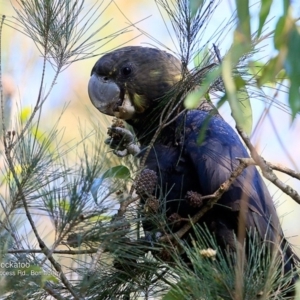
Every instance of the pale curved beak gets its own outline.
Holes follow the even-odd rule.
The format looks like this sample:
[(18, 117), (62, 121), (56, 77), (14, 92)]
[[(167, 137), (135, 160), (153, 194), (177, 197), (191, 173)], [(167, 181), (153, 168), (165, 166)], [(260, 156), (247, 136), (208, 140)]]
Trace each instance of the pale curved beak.
[(120, 98), (120, 89), (116, 83), (106, 77), (99, 76), (93, 73), (88, 84), (88, 92), (90, 99), (93, 104), (99, 111), (103, 113), (111, 116), (115, 116), (115, 113), (119, 106), (122, 105), (122, 101)]
[(135, 109), (126, 93), (123, 96), (121, 100), (121, 91), (118, 85), (112, 80), (104, 76), (98, 76), (97, 74), (93, 73), (89, 81), (88, 86), (88, 93), (91, 101), (96, 108), (101, 112), (107, 115), (114, 116), (124, 120), (128, 120), (132, 118), (135, 114)]

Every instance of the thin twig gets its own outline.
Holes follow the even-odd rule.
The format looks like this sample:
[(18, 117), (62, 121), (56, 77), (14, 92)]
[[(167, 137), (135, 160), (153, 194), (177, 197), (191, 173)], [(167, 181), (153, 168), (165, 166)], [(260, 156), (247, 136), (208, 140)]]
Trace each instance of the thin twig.
[(30, 212), (29, 209), (23, 190), (22, 186), (18, 178), (15, 168), (13, 164), (12, 158), (10, 155), (10, 151), (7, 146), (6, 141), (5, 144), (5, 153), (9, 167), (15, 181), (16, 185), (18, 189), (18, 194), (19, 194), (22, 201), (26, 216), (29, 222), (33, 232), (37, 240), (42, 251), (51, 263), (55, 269), (60, 275), (60, 277), (62, 281), (65, 286), (70, 292), (74, 297), (74, 299), (78, 300), (81, 299), (74, 290), (71, 284), (64, 274), (62, 270), (61, 266), (53, 257), (50, 250), (49, 249), (41, 238), (38, 232)]
[[(249, 137), (248, 136), (241, 128), (237, 127), (237, 130), (246, 145), (250, 151), (252, 157), (256, 164), (261, 168), (263, 176), (270, 181), (299, 204), (300, 204), (300, 195), (293, 188), (279, 180), (278, 178), (273, 171), (270, 165), (268, 165), (265, 161), (257, 152), (255, 148), (252, 144)], [(286, 171), (290, 170), (286, 168)]]
[[(107, 242), (104, 241), (98, 248), (94, 253), (96, 253), (96, 254), (93, 258), (90, 264), (90, 267), (91, 271), (95, 271), (97, 264), (101, 257), (104, 252), (106, 252), (105, 249)], [(123, 201), (120, 205), (120, 207), (118, 211), (118, 216), (123, 216), (126, 211), (128, 206), (132, 203), (140, 199), (139, 195), (138, 197), (131, 197), (127, 200)], [(114, 229), (109, 230), (112, 232), (113, 230)]]
[[(33, 112), (30, 117), (25, 126), (18, 137), (14, 142), (6, 143), (6, 134), (3, 134), (5, 154), (8, 164), (10, 170), (16, 183), (18, 190), (18, 194), (23, 204), (25, 210), (26, 216), (37, 239), (42, 253), (44, 253), (55, 269), (60, 275), (61, 280), (66, 287), (74, 297), (74, 299), (81, 299), (74, 290), (71, 284), (68, 280), (64, 274), (60, 265), (53, 257), (51, 252), (40, 237), (28, 207), (25, 195), (23, 190), (22, 185), (19, 180), (12, 160), (11, 151), (16, 144), (21, 141), (25, 133), (32, 121), (35, 114), (38, 110), (40, 106), (45, 100), (45, 97), (42, 101), (42, 92), (44, 79), (45, 75), (46, 61), (47, 48), (45, 45), (45, 54), (40, 87), (37, 101)], [(2, 99), (1, 103), (2, 115), (4, 110), (2, 106), (4, 105)], [(4, 19), (3, 17), (0, 30), (2, 29)], [(51, 90), (55, 81), (51, 84)], [(56, 80), (57, 74), (53, 80)], [(3, 122), (3, 129), (5, 129)], [(3, 99), (3, 96), (0, 98)], [(0, 34), (1, 37), (1, 31)], [(2, 82), (1, 85), (2, 88)]]
[(213, 194), (205, 196), (202, 198), (210, 199), (202, 209), (191, 218), (189, 223), (184, 225), (183, 227), (174, 234), (169, 234), (164, 236), (160, 238), (161, 243), (162, 242), (170, 240), (174, 240), (176, 237), (180, 238), (185, 234), (192, 228), (193, 224), (197, 223), (203, 215), (204, 215), (215, 205), (225, 192), (227, 192), (230, 187), (232, 184), (236, 179), (244, 170), (248, 165), (243, 161), (240, 160), (240, 162), (237, 168), (233, 171), (232, 172), (229, 178), (222, 184), (220, 186)]
[(61, 294), (53, 289), (47, 281), (43, 286), (43, 288), (46, 292), (53, 297), (58, 300), (64, 300), (66, 299), (62, 296), (61, 295)]
[[(295, 171), (280, 164), (274, 164), (267, 161), (265, 161), (265, 164), (273, 170), (275, 170), (286, 174), (291, 176), (292, 177), (300, 180), (300, 173)], [(254, 160), (253, 158), (236, 158), (248, 164), (249, 165), (258, 165)]]
[[(73, 296), (76, 300), (82, 299), (77, 294), (73, 288), (73, 287), (62, 271), (61, 265), (54, 259), (49, 249), (41, 238), (38, 232), (35, 224), (31, 215), (26, 199), (21, 182), (19, 180), (13, 161), (11, 154), (12, 146), (11, 148), (11, 143), (8, 145), (4, 137), (4, 144), (5, 154), (10, 172), (11, 172), (16, 184), (18, 191), (19, 196), (22, 201), (26, 216), (29, 222), (33, 232), (37, 240), (42, 251), (51, 263), (55, 269), (60, 275), (60, 277), (63, 283)], [(43, 79), (42, 78), (41, 87), (42, 88), (43, 83)], [(36, 105), (37, 106), (39, 102), (37, 102)], [(41, 89), (40, 94), (41, 96)], [(24, 135), (24, 130), (23, 133)]]
[[(85, 250), (53, 250), (52, 253), (55, 254), (74, 255), (89, 254), (93, 254), (97, 252), (97, 249), (87, 249)], [(11, 254), (23, 254), (40, 253), (44, 253), (43, 250), (39, 249), (13, 249), (11, 250), (7, 250), (6, 253)]]
[(19, 194), (22, 201), (26, 216), (29, 222), (33, 232), (38, 241), (40, 247), (45, 256), (46, 256), (51, 263), (55, 269), (60, 275), (60, 277), (63, 283), (70, 292), (74, 297), (74, 299), (78, 299), (77, 300), (81, 299), (74, 290), (71, 284), (64, 274), (62, 270), (61, 266), (53, 257), (50, 250), (49, 249), (41, 238), (38, 232), (30, 212), (29, 209), (25, 196), (23, 192), (22, 186), (17, 176), (17, 174), (10, 155), (10, 152), (7, 147), (5, 147), (5, 152), (9, 166), (10, 171), (11, 171), (17, 186), (18, 190), (18, 194)]
[(140, 198), (139, 196), (136, 197), (131, 197), (127, 200), (121, 202), (120, 207), (118, 211), (118, 216), (123, 216), (126, 211), (127, 207), (131, 204), (141, 199)]

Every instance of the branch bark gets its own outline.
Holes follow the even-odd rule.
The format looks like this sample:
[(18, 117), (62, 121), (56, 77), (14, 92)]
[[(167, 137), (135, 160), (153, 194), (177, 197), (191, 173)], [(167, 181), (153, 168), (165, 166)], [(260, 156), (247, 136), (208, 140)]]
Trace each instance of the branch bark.
[(270, 181), (299, 204), (300, 204), (300, 195), (290, 186), (284, 183), (280, 180), (278, 178), (274, 172), (272, 166), (274, 166), (277, 170), (285, 173), (295, 178), (300, 179), (300, 174), (292, 170), (285, 167), (280, 167), (269, 163), (264, 160), (257, 152), (255, 148), (251, 143), (250, 139), (244, 131), (238, 127), (236, 127), (239, 134), (249, 150), (254, 162), (250, 162), (259, 166), (262, 171), (263, 176)]
[(240, 162), (237, 168), (232, 172), (230, 176), (213, 194), (201, 197), (203, 198), (201, 199), (209, 199), (209, 200), (203, 208), (191, 218), (189, 223), (186, 224), (179, 230), (174, 234), (169, 234), (162, 236), (158, 241), (165, 242), (170, 240), (174, 240), (175, 238), (179, 238), (179, 239), (185, 234), (192, 228), (193, 224), (195, 224), (200, 220), (202, 216), (214, 206), (226, 191), (228, 191), (230, 187), (232, 184), (248, 165), (247, 163), (241, 160), (239, 160)]

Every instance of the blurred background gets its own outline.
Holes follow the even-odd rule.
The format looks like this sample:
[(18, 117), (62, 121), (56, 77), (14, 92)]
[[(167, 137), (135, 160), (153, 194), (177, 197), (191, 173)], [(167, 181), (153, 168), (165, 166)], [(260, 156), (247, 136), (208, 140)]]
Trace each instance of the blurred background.
[[(97, 4), (99, 16), (90, 30), (91, 33), (110, 21), (95, 37), (100, 39), (125, 28), (132, 24), (136, 24), (127, 29), (130, 31), (110, 41), (104, 39), (95, 46), (94, 57), (86, 60), (75, 62), (59, 75), (53, 90), (43, 108), (42, 115), (41, 130), (46, 131), (51, 130), (55, 122), (60, 118), (59, 125), (64, 131), (63, 142), (72, 145), (81, 140), (82, 127), (87, 134), (93, 130), (93, 125), (100, 126), (105, 136), (107, 127), (110, 121), (95, 109), (90, 102), (87, 92), (87, 85), (92, 67), (102, 53), (124, 45), (152, 45), (156, 47), (169, 49), (178, 53), (176, 38), (166, 14), (156, 5), (155, 1), (143, 0), (122, 0), (110, 1), (102, 0)], [(4, 95), (6, 100), (6, 115), (12, 114), (12, 120), (22, 113), (24, 118), (34, 105), (38, 96), (42, 67), (42, 58), (33, 41), (18, 31), (19, 27), (16, 24), (15, 29), (4, 25), (2, 37), (2, 70)], [(300, 172), (300, 119), (298, 115), (293, 122), (290, 115), (285, 108), (287, 104), (286, 94), (280, 92), (276, 93), (271, 89), (266, 91), (270, 97), (275, 96), (277, 104), (269, 107), (269, 103), (255, 99), (251, 99), (254, 118), (254, 128), (257, 127), (252, 137), (252, 141), (261, 155), (269, 162), (281, 164)], [(296, 203), (271, 183), (266, 182), (271, 193), (282, 221), (284, 231), (297, 251), (300, 255), (300, 205)], [(211, 35), (234, 13), (234, 0), (221, 0), (199, 44), (199, 48), (208, 41), (212, 47)], [(18, 8), (18, 3), (13, 0), (0, 0), (0, 13), (6, 16), (8, 21), (15, 22), (16, 13), (12, 7)], [(271, 31), (282, 13), (281, 1), (274, 1), (270, 15), (275, 17), (267, 23), (268, 31)], [(262, 61), (267, 60), (275, 53), (269, 42), (265, 41), (261, 51), (253, 58)], [(225, 54), (232, 40), (232, 35), (227, 32), (218, 44), (221, 54)], [(300, 182), (285, 175), (277, 172), (278, 178), (300, 192)], [(259, 2), (255, 1), (252, 7), (252, 29), (257, 28)], [(229, 107), (225, 104), (220, 111), (225, 120), (234, 126)], [(52, 67), (47, 64), (45, 90), (49, 88), (54, 75)], [(86, 13), (96, 1), (86, 0), (84, 5)], [(294, 2), (294, 14), (300, 17), (300, 3)], [(69, 157), (70, 161), (74, 160), (76, 156), (70, 152)], [(267, 114), (263, 115), (266, 108), (270, 108)], [(14, 125), (10, 123), (9, 128), (13, 129)], [(156, 40), (163, 44), (158, 44)]]

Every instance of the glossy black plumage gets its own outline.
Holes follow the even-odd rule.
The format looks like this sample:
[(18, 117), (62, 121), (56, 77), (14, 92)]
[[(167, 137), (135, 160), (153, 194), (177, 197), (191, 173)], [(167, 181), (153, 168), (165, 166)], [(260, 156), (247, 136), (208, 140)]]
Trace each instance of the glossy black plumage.
[[(247, 151), (241, 142), (236, 132), (218, 115), (212, 116), (208, 112), (197, 109), (189, 111), (179, 116), (175, 122), (164, 128), (156, 140), (146, 160), (145, 167), (156, 172), (158, 177), (156, 195), (165, 200), (166, 218), (170, 217), (173, 213), (178, 213), (181, 217), (186, 218), (195, 214), (199, 208), (192, 207), (186, 200), (187, 193), (191, 191), (204, 195), (209, 195), (215, 192), (229, 177), (238, 164), (237, 158), (249, 157)], [(145, 136), (152, 137), (157, 127), (157, 120), (163, 108), (160, 103), (180, 79), (180, 62), (172, 56), (156, 49), (137, 47), (126, 47), (107, 54), (99, 59), (92, 71), (93, 82), (88, 89), (93, 103), (99, 103), (98, 109), (104, 113), (114, 115), (116, 110), (120, 110), (126, 94), (132, 106), (128, 110), (125, 105), (126, 120), (133, 128), (143, 147), (147, 147), (149, 138), (145, 140)], [(199, 223), (205, 223), (216, 237), (219, 244), (222, 248), (234, 248), (233, 235), (238, 233), (239, 220), (242, 198), (246, 203), (246, 230), (256, 229), (263, 241), (266, 237), (272, 244), (280, 241), (282, 247), (286, 247), (287, 243), (282, 232), (279, 220), (271, 196), (256, 167), (249, 165), (233, 183), (230, 188), (213, 207), (200, 219)], [(113, 83), (114, 93), (114, 104), (120, 105), (112, 110), (107, 108), (110, 99), (105, 98), (107, 86), (102, 82), (103, 78)], [(287, 245), (285, 258), (287, 271), (293, 268), (292, 251)], [(155, 225), (150, 222), (144, 222), (144, 231), (155, 231)], [(132, 66), (132, 73), (124, 75), (123, 67)], [(199, 145), (198, 138), (203, 129), (206, 133), (203, 140)], [(115, 92), (116, 85), (120, 92)], [(137, 102), (142, 99), (142, 103)]]
[[(189, 206), (184, 199), (188, 191), (195, 191), (203, 195), (213, 194), (230, 176), (233, 170), (239, 165), (236, 158), (249, 157), (248, 153), (235, 132), (223, 119), (218, 116), (211, 117), (208, 113), (200, 110), (192, 110), (187, 113), (185, 117), (178, 117), (177, 126), (181, 126), (184, 121), (184, 131), (181, 132), (182, 142), (175, 145), (156, 143), (147, 160), (146, 167), (155, 171), (159, 174), (159, 184), (170, 203), (167, 207), (168, 215), (177, 212), (183, 217), (195, 215), (195, 208)], [(203, 218), (208, 226), (215, 226), (219, 224), (237, 232), (238, 218), (240, 207), (240, 202), (243, 196), (249, 205), (247, 227), (256, 227), (263, 238), (266, 233), (269, 222), (272, 226), (272, 230), (268, 230), (273, 240), (277, 234), (282, 235), (278, 218), (270, 195), (260, 175), (254, 166), (248, 166), (235, 181), (210, 212)], [(203, 128), (205, 132), (204, 142), (198, 143), (199, 134)], [(177, 199), (176, 205), (173, 200)], [(205, 121), (210, 118), (208, 123)]]

